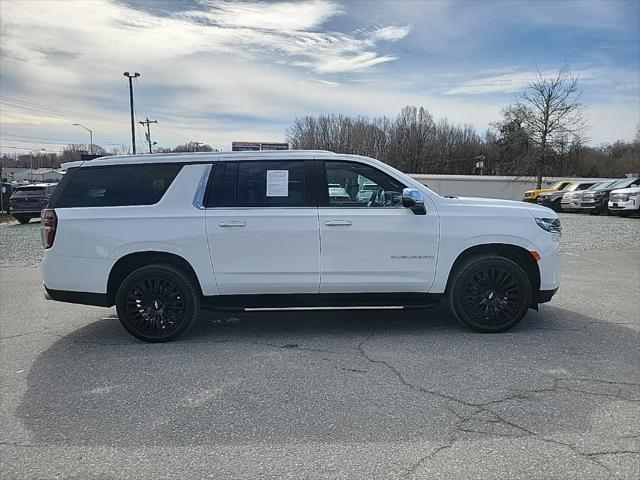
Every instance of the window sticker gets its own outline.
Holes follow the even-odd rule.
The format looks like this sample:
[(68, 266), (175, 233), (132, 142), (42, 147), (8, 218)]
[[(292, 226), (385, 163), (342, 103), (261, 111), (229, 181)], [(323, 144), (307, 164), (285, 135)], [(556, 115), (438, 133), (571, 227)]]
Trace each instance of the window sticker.
[(288, 197), (288, 170), (267, 170), (267, 176), (266, 197)]

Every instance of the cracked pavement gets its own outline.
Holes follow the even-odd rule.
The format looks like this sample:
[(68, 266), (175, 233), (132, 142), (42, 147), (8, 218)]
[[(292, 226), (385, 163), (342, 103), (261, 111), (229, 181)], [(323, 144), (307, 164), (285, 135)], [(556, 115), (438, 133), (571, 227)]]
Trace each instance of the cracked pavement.
[(445, 309), (323, 312), (204, 313), (198, 325), (176, 343), (146, 345), (129, 336), (114, 317), (114, 310), (44, 301), (37, 266), (0, 266), (0, 336), (1, 384), (0, 478), (75, 478), (79, 479), (174, 478), (358, 478), (365, 479), (460, 478), (556, 478), (595, 479), (640, 478), (640, 251), (617, 249), (603, 241), (589, 251), (564, 243), (565, 274), (562, 288), (553, 301), (530, 313), (511, 331), (496, 335), (475, 334), (460, 327)]

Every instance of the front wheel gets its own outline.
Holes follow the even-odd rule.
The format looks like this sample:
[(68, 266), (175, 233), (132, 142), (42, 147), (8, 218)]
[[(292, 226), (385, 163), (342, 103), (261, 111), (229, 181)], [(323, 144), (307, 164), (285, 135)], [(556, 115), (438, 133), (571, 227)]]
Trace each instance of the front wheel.
[(479, 332), (490, 333), (502, 332), (511, 328), (521, 321), (531, 304), (532, 290), (530, 279), (522, 268), (513, 261), (504, 257), (493, 255), (485, 255), (472, 258), (467, 261), (454, 272), (448, 296), (450, 309), (459, 321), (464, 325)]
[(191, 276), (171, 265), (163, 264), (154, 264), (138, 269), (125, 278), (117, 292), (116, 299), (116, 308), (119, 319), (124, 328), (135, 337), (147, 342), (163, 342), (173, 340), (190, 328), (199, 314), (200, 304), (200, 294)]

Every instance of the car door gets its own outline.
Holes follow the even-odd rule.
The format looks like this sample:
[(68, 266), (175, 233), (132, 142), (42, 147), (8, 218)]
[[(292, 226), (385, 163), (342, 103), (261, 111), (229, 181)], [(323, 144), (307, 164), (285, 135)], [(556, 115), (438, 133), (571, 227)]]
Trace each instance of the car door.
[[(434, 280), (438, 245), (438, 216), (432, 205), (427, 205), (426, 215), (415, 215), (412, 210), (402, 207), (402, 191), (406, 186), (399, 180), (371, 165), (352, 161), (319, 161), (321, 187), (318, 193), (321, 248), (321, 293), (374, 292), (427, 292)], [(347, 192), (347, 196), (331, 196), (328, 184), (338, 184)]]
[(205, 199), (207, 233), (211, 258), (217, 284), (221, 294), (282, 294), (317, 293), (319, 288), (320, 245), (317, 207), (313, 186), (309, 179), (312, 172), (312, 162), (292, 160), (249, 160), (243, 161), (220, 162), (215, 166)]

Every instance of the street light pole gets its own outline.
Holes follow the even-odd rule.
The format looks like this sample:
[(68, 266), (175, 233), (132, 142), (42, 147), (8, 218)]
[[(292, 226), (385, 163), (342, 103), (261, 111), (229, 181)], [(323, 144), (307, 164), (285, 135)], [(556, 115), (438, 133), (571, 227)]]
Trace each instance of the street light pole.
[(129, 83), (130, 105), (131, 127), (132, 144), (132, 148), (133, 154), (136, 154), (135, 133), (134, 108), (133, 94), (132, 79), (140, 77), (140, 73), (135, 72), (133, 75), (130, 75), (129, 72), (124, 72), (123, 76), (128, 77)]
[[(44, 149), (39, 149), (37, 150), (32, 150), (30, 153), (30, 180), (33, 184), (33, 153), (36, 152), (44, 151)], [(38, 158), (38, 163), (39, 161), (39, 156)]]
[(81, 124), (77, 123), (73, 123), (72, 125), (81, 127), (89, 132), (90, 136), (89, 154), (92, 155), (93, 153), (93, 147), (92, 130), (88, 128)]

